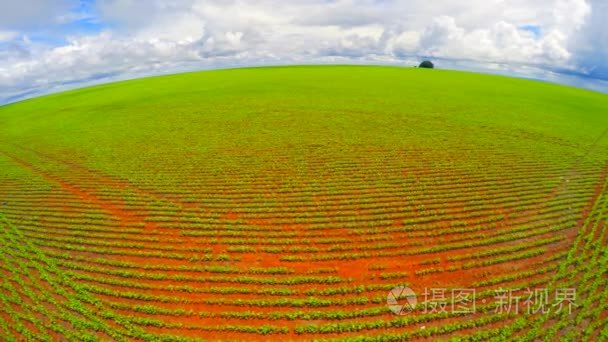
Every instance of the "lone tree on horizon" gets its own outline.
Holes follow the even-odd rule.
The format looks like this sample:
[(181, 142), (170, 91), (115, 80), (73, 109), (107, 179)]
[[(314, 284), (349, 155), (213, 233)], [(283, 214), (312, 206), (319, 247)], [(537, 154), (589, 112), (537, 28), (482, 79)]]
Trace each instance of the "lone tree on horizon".
[(420, 62), (419, 68), (428, 68), (433, 69), (434, 67), (434, 65), (431, 61), (427, 60), (426, 60), (421, 63)]

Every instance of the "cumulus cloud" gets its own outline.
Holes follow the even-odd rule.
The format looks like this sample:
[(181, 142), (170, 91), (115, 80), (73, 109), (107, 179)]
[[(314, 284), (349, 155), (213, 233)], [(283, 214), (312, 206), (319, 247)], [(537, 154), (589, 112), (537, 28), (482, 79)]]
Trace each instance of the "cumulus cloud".
[(566, 47), (567, 37), (558, 30), (553, 30), (539, 38), (535, 34), (504, 21), (499, 21), (486, 28), (468, 30), (460, 26), (452, 16), (438, 16), (420, 32), (408, 31), (395, 37), (391, 45), (395, 53), (412, 52), (427, 56), (446, 58), (471, 59), (481, 61), (492, 62), (543, 63), (567, 68), (570, 54)]
[(591, 13), (586, 21), (581, 23), (581, 29), (574, 36), (569, 45), (569, 49), (576, 52), (574, 59), (582, 72), (601, 79), (608, 80), (608, 2), (601, 0), (594, 0), (590, 2), (591, 9)]
[[(537, 75), (556, 70), (608, 78), (608, 42), (605, 22), (608, 15), (607, 3), (602, 0), (472, 0), (465, 2), (450, 0), (423, 1), (373, 0), (313, 0), (309, 1), (275, 0), (246, 1), (242, 0), (98, 0), (86, 10), (69, 0), (40, 1), (40, 6), (27, 6), (14, 2), (2, 2), (0, 9), (0, 101), (45, 92), (101, 81), (183, 70), (244, 65), (339, 62), (371, 62), (409, 65), (420, 57), (432, 57), (447, 66), (468, 69), (484, 68), (522, 75)], [(41, 35), (38, 23), (69, 27), (61, 40), (48, 42), (29, 38)], [(90, 33), (76, 24), (85, 17), (101, 28)]]

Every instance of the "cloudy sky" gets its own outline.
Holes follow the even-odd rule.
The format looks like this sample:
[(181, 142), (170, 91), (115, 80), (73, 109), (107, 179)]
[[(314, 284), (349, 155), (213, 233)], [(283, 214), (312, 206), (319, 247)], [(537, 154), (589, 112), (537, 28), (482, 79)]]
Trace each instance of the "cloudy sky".
[(326, 0), (78, 0), (0, 0), (0, 104), (38, 95), (92, 84), (143, 76), (191, 70), (239, 66), (318, 63), (349, 63), (415, 65), (423, 58), (431, 58), (439, 67), (506, 74), (570, 84), (608, 92), (608, 1), (604, 0)]

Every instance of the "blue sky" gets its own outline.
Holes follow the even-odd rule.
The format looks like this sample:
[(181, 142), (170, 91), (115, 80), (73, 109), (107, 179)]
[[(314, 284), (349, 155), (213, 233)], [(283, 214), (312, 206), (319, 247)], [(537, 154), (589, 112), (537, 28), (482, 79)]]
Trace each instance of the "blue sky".
[(411, 66), (426, 58), (433, 59), (438, 67), (503, 74), (551, 81), (608, 92), (608, 0), (437, 0), (433, 1), (361, 0), (263, 0), (255, 1), (233, 0), (29, 0), (0, 2), (0, 104), (48, 93), (99, 83), (145, 76), (193, 70), (241, 66), (322, 63), (382, 64)]

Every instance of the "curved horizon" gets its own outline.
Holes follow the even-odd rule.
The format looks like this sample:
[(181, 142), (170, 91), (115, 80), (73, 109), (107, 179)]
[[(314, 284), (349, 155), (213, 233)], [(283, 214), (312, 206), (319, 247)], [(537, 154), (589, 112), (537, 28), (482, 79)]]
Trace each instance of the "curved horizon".
[[(230, 66), (207, 69), (189, 70), (137, 76), (132, 78), (114, 79), (103, 81), (98, 81), (86, 84), (79, 84), (75, 86), (44, 93), (35, 94), (31, 96), (24, 96), (0, 103), (0, 107), (21, 102), (64, 93), (106, 85), (117, 83), (141, 80), (152, 78), (192, 73), (209, 72), (227, 70), (235, 70), (251, 68), (274, 68), (307, 67), (333, 67), (337, 66), (376, 67), (400, 68), (404, 69), (415, 68), (419, 66), (407, 66), (395, 64), (349, 64), (345, 63), (341, 64), (319, 64), (287, 64), (253, 65), (231, 67)], [(435, 63), (435, 70), (454, 72), (469, 73), (490, 76), (510, 78), (543, 83), (573, 88), (586, 91), (608, 94), (608, 81), (604, 84), (600, 83), (595, 83), (591, 85), (574, 82), (561, 82), (553, 80), (532, 77), (525, 75), (518, 75), (477, 70), (438, 68)], [(570, 76), (581, 81), (587, 79), (579, 75)], [(557, 75), (566, 78), (567, 74), (559, 74)]]
[(537, 0), (522, 2), (491, 2), (476, 0), (464, 3), (448, 0), (443, 0), (429, 4), (423, 1), (317, 0), (306, 2), (267, 0), (260, 2), (187, 0), (144, 2), (121, 0), (35, 0), (35, 2), (7, 2), (0, 4), (0, 105), (55, 92), (114, 81), (189, 71), (251, 66), (315, 64), (372, 64), (410, 66), (428, 58), (436, 62), (437, 68), (500, 74), (542, 80), (600, 91), (608, 93), (608, 31), (605, 24), (608, 13), (608, 2), (597, 0)]

